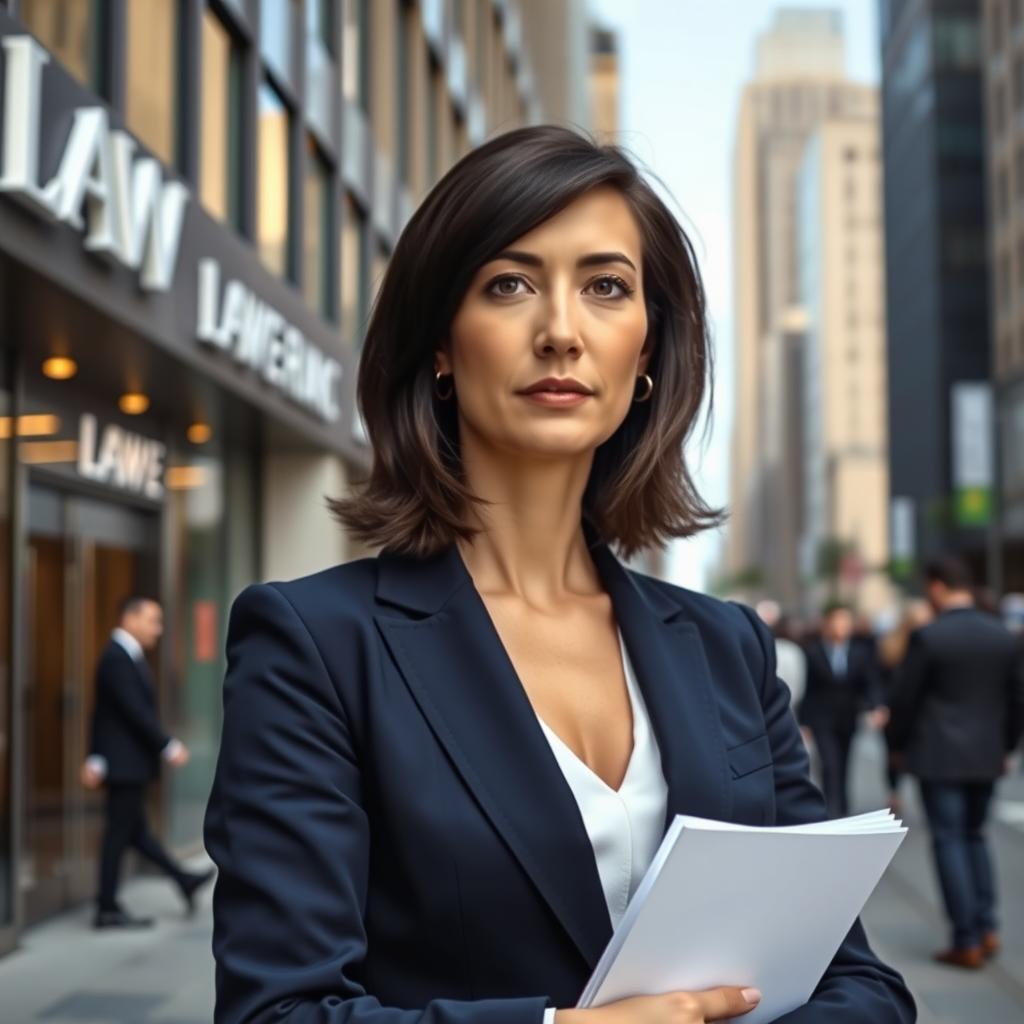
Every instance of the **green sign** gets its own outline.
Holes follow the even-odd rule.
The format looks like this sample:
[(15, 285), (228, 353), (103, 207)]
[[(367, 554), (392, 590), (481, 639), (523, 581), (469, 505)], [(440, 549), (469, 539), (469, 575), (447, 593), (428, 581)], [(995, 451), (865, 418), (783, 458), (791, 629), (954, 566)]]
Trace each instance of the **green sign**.
[(957, 525), (965, 527), (984, 527), (990, 525), (992, 512), (992, 493), (990, 488), (979, 486), (959, 488), (955, 493), (955, 518)]

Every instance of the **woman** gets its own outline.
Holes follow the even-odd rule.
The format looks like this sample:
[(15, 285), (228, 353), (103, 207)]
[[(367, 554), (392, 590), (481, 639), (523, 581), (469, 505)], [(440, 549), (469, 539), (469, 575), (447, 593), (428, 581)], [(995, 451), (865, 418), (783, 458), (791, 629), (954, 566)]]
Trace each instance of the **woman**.
[[(384, 552), (295, 582), (252, 586), (234, 604), (229, 630), (223, 742), (206, 821), (206, 843), (220, 870), (215, 897), (218, 1022), (308, 1021), (356, 1024), (684, 1024), (739, 1016), (757, 1004), (759, 992), (732, 987), (638, 998), (589, 1011), (572, 1008), (671, 819), (681, 812), (760, 825), (821, 819), (822, 799), (807, 781), (804, 749), (774, 671), (773, 640), (751, 612), (627, 571), (610, 550), (613, 541), (625, 554), (720, 522), (696, 493), (681, 454), (705, 394), (710, 359), (702, 289), (689, 245), (676, 220), (623, 154), (556, 127), (536, 127), (504, 134), (464, 157), (431, 192), (403, 232), (385, 275), (363, 349), (358, 392), (375, 460), (362, 493), (333, 505), (347, 529)], [(882, 1023), (913, 1020), (913, 1004), (898, 975), (875, 959), (856, 925), (810, 1003), (786, 1020)]]

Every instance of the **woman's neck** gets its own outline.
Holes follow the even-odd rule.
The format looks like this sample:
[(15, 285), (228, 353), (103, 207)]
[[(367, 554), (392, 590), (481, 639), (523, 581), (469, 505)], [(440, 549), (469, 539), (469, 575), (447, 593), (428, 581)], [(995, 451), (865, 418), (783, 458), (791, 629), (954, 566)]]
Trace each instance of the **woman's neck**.
[(491, 503), (475, 510), (480, 531), (470, 542), (458, 541), (460, 552), (478, 590), (483, 594), (518, 596), (537, 609), (554, 609), (569, 594), (590, 594), (600, 587), (593, 564), (589, 556), (581, 523), (582, 500), (593, 459), (592, 451), (573, 459), (516, 459), (501, 453), (471, 451), (462, 450), (463, 467), (470, 491)]

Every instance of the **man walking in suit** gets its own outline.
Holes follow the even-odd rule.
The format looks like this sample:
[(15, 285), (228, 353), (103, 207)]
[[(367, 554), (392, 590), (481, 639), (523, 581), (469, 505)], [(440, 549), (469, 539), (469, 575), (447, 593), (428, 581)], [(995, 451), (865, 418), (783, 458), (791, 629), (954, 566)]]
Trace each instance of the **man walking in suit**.
[(196, 891), (213, 877), (213, 871), (196, 874), (185, 871), (173, 860), (147, 826), (144, 801), (146, 785), (158, 775), (161, 759), (178, 768), (188, 762), (188, 751), (180, 741), (165, 734), (158, 719), (153, 680), (144, 653), (154, 648), (163, 632), (163, 611), (157, 602), (137, 595), (124, 599), (119, 610), (119, 623), (102, 653), (96, 671), (96, 700), (92, 723), (91, 753), (82, 767), (82, 782), (90, 788), (106, 785), (106, 816), (100, 863), (98, 903), (94, 924), (96, 928), (147, 927), (153, 920), (131, 916), (119, 906), (116, 896), (121, 858), (129, 845), (164, 871), (176, 883), (191, 913)]
[(938, 614), (932, 623), (914, 632), (893, 690), (888, 734), (891, 748), (904, 754), (908, 770), (917, 776), (932, 837), (934, 860), (947, 913), (952, 925), (952, 947), (935, 955), (938, 962), (975, 969), (998, 950), (994, 876), (983, 830), (996, 780), (1005, 770), (1005, 761), (1024, 729), (1024, 676), (1017, 642), (998, 619), (975, 608), (969, 568), (957, 558), (945, 558), (929, 564), (925, 571), (926, 595)]
[(811, 732), (821, 765), (823, 790), (829, 814), (835, 818), (848, 814), (848, 768), (849, 754), (861, 711), (870, 711), (872, 726), (879, 727), (883, 722), (880, 700), (880, 675), (873, 643), (854, 636), (854, 618), (851, 608), (837, 602), (825, 607), (820, 635), (809, 642), (806, 649), (806, 689), (798, 714), (799, 723)]

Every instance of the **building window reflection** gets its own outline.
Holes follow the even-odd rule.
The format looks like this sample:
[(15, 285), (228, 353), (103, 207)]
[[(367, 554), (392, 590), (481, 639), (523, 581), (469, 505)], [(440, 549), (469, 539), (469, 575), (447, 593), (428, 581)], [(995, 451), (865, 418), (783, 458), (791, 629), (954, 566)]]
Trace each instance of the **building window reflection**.
[(237, 228), (241, 227), (241, 193), (240, 182), (241, 160), (241, 60), (238, 48), (226, 26), (211, 9), (203, 12), (202, 26), (201, 125), (199, 184), (200, 198), (206, 209), (216, 218)]
[(290, 237), (289, 197), (290, 183), (290, 161), (289, 157), (290, 117), (288, 109), (279, 94), (268, 81), (260, 86), (258, 102), (258, 188), (257, 239), (260, 256), (266, 266), (281, 277), (288, 277), (290, 273), (289, 249)]
[(176, 161), (177, 112), (176, 108), (178, 44), (178, 0), (126, 0), (126, 58), (127, 62), (126, 121), (130, 130), (167, 165), (174, 165)]
[(105, 95), (104, 65), (102, 43), (104, 36), (106, 3), (99, 0), (22, 0), (18, 10), (20, 18), (26, 26), (46, 47), (80, 82), (100, 94)]
[(368, 114), (370, 103), (370, 68), (369, 54), (370, 0), (350, 0), (346, 8), (346, 19), (343, 36), (343, 89), (346, 100), (355, 104)]
[(303, 239), (305, 254), (303, 273), (303, 291), (309, 306), (328, 318), (331, 314), (331, 288), (334, 277), (332, 270), (329, 248), (331, 213), (331, 175), (330, 170), (313, 138), (307, 136), (306, 180), (304, 190), (304, 214)]
[(296, 0), (261, 0), (260, 9), (260, 49), (268, 64), (287, 82), (292, 82), (292, 67), (293, 37), (297, 8)]
[(361, 345), (364, 322), (367, 273), (367, 222), (365, 214), (350, 196), (346, 196), (343, 214), (340, 259), (340, 322), (342, 338), (347, 344)]

